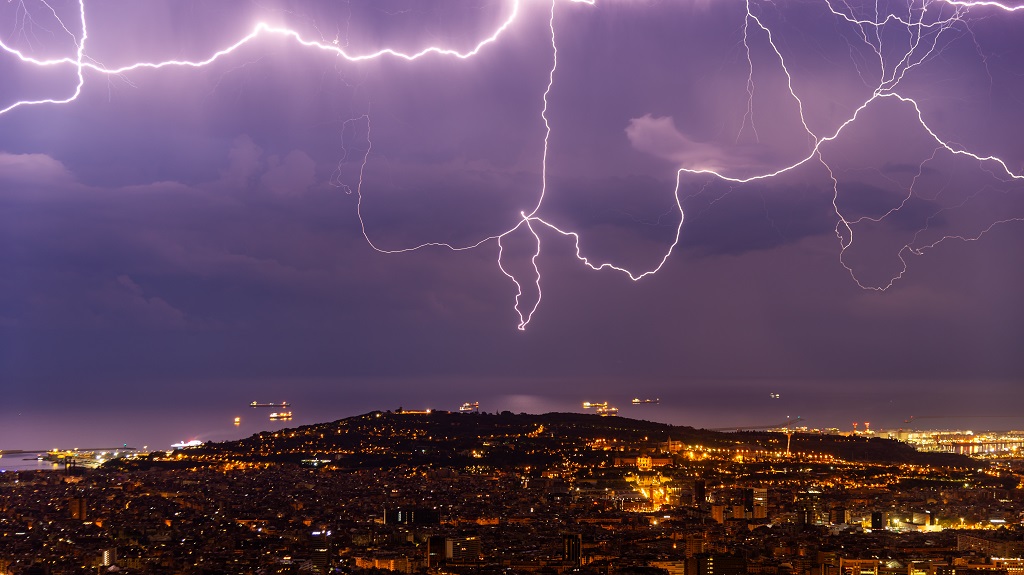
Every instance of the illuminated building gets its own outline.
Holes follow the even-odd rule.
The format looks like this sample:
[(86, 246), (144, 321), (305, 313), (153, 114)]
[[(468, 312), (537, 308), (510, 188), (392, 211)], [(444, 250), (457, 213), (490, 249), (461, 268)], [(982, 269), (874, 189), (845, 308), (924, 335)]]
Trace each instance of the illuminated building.
[(310, 536), (311, 544), (311, 560), (318, 573), (328, 573), (332, 568), (330, 537), (332, 532), (328, 530), (318, 530), (312, 532)]
[(766, 488), (748, 488), (743, 490), (743, 495), (744, 505), (743, 503), (744, 516), (751, 519), (763, 519), (767, 518), (767, 510), (768, 500)]
[(711, 507), (711, 516), (713, 520), (722, 525), (725, 521), (725, 512), (726, 506), (721, 504), (713, 504)]
[(397, 509), (385, 510), (384, 517), (384, 524), (415, 525), (435, 525), (440, 523), (440, 514), (437, 510), (426, 508), (399, 508)]
[(1012, 558), (1019, 557), (1024, 554), (1024, 541), (1016, 539), (998, 539), (994, 537), (981, 537), (958, 532), (957, 537), (957, 549), (960, 551), (968, 550), (978, 552), (988, 556), (1004, 558)]
[(745, 575), (747, 570), (746, 565), (746, 561), (743, 557), (723, 554), (704, 554), (696, 556), (696, 566), (695, 575)]
[(875, 559), (850, 559), (841, 557), (839, 560), (839, 575), (879, 575), (880, 560)]
[(481, 545), (478, 537), (473, 536), (469, 537), (445, 538), (445, 559), (450, 562), (459, 564), (470, 563), (475, 563), (480, 560), (481, 552)]

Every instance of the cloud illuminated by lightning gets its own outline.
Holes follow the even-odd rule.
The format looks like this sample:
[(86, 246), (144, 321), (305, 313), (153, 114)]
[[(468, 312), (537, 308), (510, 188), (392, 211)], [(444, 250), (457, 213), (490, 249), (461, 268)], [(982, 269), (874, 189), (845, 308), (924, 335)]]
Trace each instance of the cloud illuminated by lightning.
[[(538, 115), (544, 127), (540, 165), (540, 185), (531, 209), (519, 212), (514, 225), (464, 245), (430, 242), (399, 249), (383, 249), (372, 239), (363, 211), (363, 176), (372, 151), (371, 116), (363, 115), (346, 122), (343, 130), (357, 126), (366, 132), (367, 147), (359, 153), (346, 149), (332, 183), (357, 196), (357, 212), (363, 236), (373, 249), (383, 253), (407, 252), (434, 246), (459, 251), (474, 249), (493, 241), (498, 245), (497, 267), (516, 287), (515, 309), (520, 331), (530, 323), (541, 302), (541, 231), (546, 230), (573, 242), (576, 258), (591, 270), (615, 270), (636, 281), (661, 270), (679, 244), (684, 218), (681, 190), (689, 179), (707, 178), (737, 185), (775, 178), (808, 164), (819, 163), (829, 174), (833, 183), (833, 206), (837, 219), (835, 231), (840, 243), (840, 262), (862, 289), (886, 290), (907, 271), (905, 254), (919, 255), (947, 240), (976, 240), (1000, 224), (1022, 218), (998, 220), (974, 235), (949, 235), (920, 247), (908, 242), (897, 253), (903, 269), (880, 286), (862, 282), (844, 257), (853, 243), (856, 226), (866, 221), (879, 222), (901, 208), (902, 204), (879, 216), (846, 217), (839, 203), (839, 179), (822, 149), (836, 141), (872, 107), (884, 102), (896, 103), (927, 132), (937, 151), (972, 159), (984, 169), (1006, 181), (1024, 180), (1024, 176), (998, 157), (969, 150), (945, 139), (925, 121), (919, 102), (901, 92), (901, 85), (913, 70), (942, 52), (942, 40), (956, 28), (966, 26), (970, 11), (1024, 13), (1024, 6), (988, 0), (907, 0), (902, 10), (882, 11), (878, 2), (865, 6), (848, 0), (819, 0), (834, 18), (851, 27), (865, 48), (877, 58), (877, 76), (861, 71), (862, 78), (871, 88), (871, 94), (829, 133), (817, 134), (806, 117), (805, 96), (795, 86), (791, 68), (777, 40), (777, 31), (761, 16), (759, 0), (736, 0), (744, 4), (743, 41), (749, 72), (746, 84), (747, 104), (738, 138), (749, 128), (755, 139), (760, 139), (753, 103), (757, 92), (752, 44), (756, 36), (769, 47), (771, 59), (785, 80), (788, 97), (796, 111), (801, 132), (806, 135), (806, 148), (796, 160), (746, 175), (718, 166), (678, 166), (672, 192), (678, 221), (671, 241), (654, 267), (638, 271), (619, 264), (594, 260), (583, 253), (580, 233), (560, 227), (541, 216), (548, 193), (550, 144), (553, 127), (549, 102), (559, 74), (559, 50), (556, 19), (558, 0), (550, 0), (548, 27), (550, 46), (550, 63), (545, 88), (537, 97)], [(171, 68), (202, 68), (227, 57), (242, 47), (266, 37), (281, 37), (309, 50), (327, 53), (351, 62), (391, 58), (414, 61), (427, 57), (470, 59), (499, 41), (521, 19), (524, 0), (508, 0), (505, 18), (471, 48), (463, 51), (434, 45), (409, 53), (388, 47), (360, 54), (337, 42), (309, 40), (294, 30), (261, 22), (232, 43), (198, 60), (141, 61), (114, 67), (105, 66), (88, 56), (89, 32), (85, 0), (77, 1), (77, 26), (65, 26), (52, 7), (43, 0), (39, 4), (53, 16), (75, 45), (74, 55), (54, 58), (35, 58), (0, 38), (0, 50), (28, 67), (68, 69), (75, 75), (75, 86), (67, 93), (47, 98), (19, 100), (0, 108), (0, 116), (31, 106), (72, 104), (78, 99), (89, 76), (125, 76), (138, 71)], [(516, 232), (532, 244), (529, 279), (514, 271), (505, 259), (507, 241)], [(338, 178), (342, 164), (354, 160), (359, 163), (359, 178), (352, 188)], [(903, 32), (900, 43), (894, 43), (886, 32), (895, 27)], [(24, 28), (29, 11), (22, 9), (19, 27)], [(672, 119), (646, 117), (644, 121), (670, 123)], [(567, 0), (576, 3), (598, 6), (596, 0)], [(673, 158), (671, 149), (654, 155)], [(911, 185), (904, 203), (914, 192)], [(78, 36), (71, 29), (81, 29)]]

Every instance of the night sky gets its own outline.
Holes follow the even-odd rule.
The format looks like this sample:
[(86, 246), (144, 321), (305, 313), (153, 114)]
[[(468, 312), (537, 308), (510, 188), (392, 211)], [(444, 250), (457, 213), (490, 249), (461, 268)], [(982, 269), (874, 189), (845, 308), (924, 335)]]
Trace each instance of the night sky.
[[(1009, 10), (1015, 3), (712, 0), (476, 1), (126, 1), (25, 2), (0, 7), (0, 448), (35, 448), (82, 443), (135, 444), (238, 437), (266, 424), (248, 402), (290, 400), (300, 425), (380, 408), (454, 408), (476, 400), (484, 411), (580, 410), (581, 401), (610, 401), (628, 416), (696, 426), (768, 425), (799, 414), (810, 426), (850, 428), (852, 420), (896, 428), (912, 415), (949, 415), (934, 426), (979, 426), (976, 416), (1018, 414), (1024, 402), (1024, 139), (1024, 10)], [(660, 397), (660, 405), (631, 409), (631, 397)], [(1020, 416), (993, 420), (1003, 427), (1024, 427)], [(131, 66), (173, 60), (199, 63), (203, 65)]]

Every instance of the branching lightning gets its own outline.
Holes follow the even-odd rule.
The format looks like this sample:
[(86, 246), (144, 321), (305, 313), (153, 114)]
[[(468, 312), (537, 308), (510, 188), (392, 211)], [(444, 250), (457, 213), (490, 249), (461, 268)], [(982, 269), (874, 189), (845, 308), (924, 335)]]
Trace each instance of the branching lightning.
[[(955, 234), (915, 247), (922, 229), (897, 253), (903, 269), (882, 286), (862, 282), (845, 258), (859, 223), (879, 222), (897, 212), (915, 193), (914, 183), (906, 191), (904, 202), (879, 216), (848, 217), (839, 204), (840, 177), (826, 158), (825, 148), (856, 123), (868, 109), (884, 101), (899, 103), (935, 144), (935, 152), (920, 165), (915, 184), (927, 164), (941, 152), (972, 159), (993, 176), (1004, 181), (1024, 181), (1024, 175), (999, 157), (972, 151), (944, 138), (926, 121), (919, 102), (901, 92), (901, 86), (914, 69), (943, 51), (942, 38), (956, 30), (972, 35), (966, 19), (971, 11), (983, 11), (987, 14), (1024, 14), (1024, 6), (989, 0), (906, 0), (905, 10), (885, 12), (877, 1), (861, 6), (849, 0), (819, 0), (834, 18), (855, 30), (859, 40), (877, 60), (878, 76), (869, 77), (860, 69), (861, 78), (871, 89), (871, 94), (828, 134), (816, 134), (806, 116), (805, 98), (795, 86), (791, 68), (776, 38), (777, 34), (761, 15), (762, 0), (734, 0), (746, 6), (741, 38), (749, 70), (746, 85), (747, 102), (737, 139), (749, 128), (755, 140), (761, 139), (753, 109), (757, 88), (754, 78), (753, 40), (756, 34), (768, 47), (788, 90), (788, 97), (796, 111), (802, 133), (806, 134), (806, 149), (795, 161), (750, 175), (738, 175), (722, 169), (678, 168), (675, 173), (673, 213), (679, 215), (673, 238), (654, 267), (638, 271), (610, 262), (597, 262), (583, 253), (580, 233), (560, 227), (541, 216), (548, 193), (550, 143), (555, 124), (549, 101), (558, 79), (559, 55), (556, 16), (559, 0), (550, 0), (548, 27), (550, 46), (550, 66), (544, 91), (538, 97), (538, 117), (543, 126), (540, 183), (532, 209), (519, 213), (513, 226), (463, 245), (432, 241), (399, 249), (385, 249), (372, 239), (364, 213), (363, 179), (372, 150), (371, 119), (368, 113), (346, 121), (341, 130), (365, 129), (367, 146), (358, 153), (342, 142), (342, 157), (331, 183), (356, 196), (356, 210), (363, 235), (371, 248), (382, 253), (408, 252), (438, 246), (455, 251), (473, 250), (493, 241), (497, 246), (497, 267), (516, 286), (515, 308), (520, 331), (530, 323), (541, 302), (541, 274), (538, 262), (544, 231), (572, 241), (577, 259), (591, 270), (615, 270), (636, 281), (660, 271), (679, 245), (684, 219), (682, 192), (686, 178), (704, 179), (702, 190), (713, 180), (738, 185), (775, 178), (809, 164), (820, 164), (832, 180), (832, 203), (837, 219), (835, 233), (839, 241), (839, 261), (862, 289), (885, 291), (902, 277), (907, 268), (906, 255), (920, 255), (948, 240), (975, 241), (1002, 224), (1024, 218), (1009, 218), (996, 221), (972, 235)], [(206, 67), (267, 36), (284, 38), (310, 50), (330, 54), (352, 63), (393, 57), (412, 62), (429, 56), (466, 60), (500, 41), (522, 16), (524, 0), (509, 0), (505, 18), (469, 50), (462, 51), (434, 45), (411, 53), (389, 48), (359, 54), (338, 40), (309, 40), (293, 29), (257, 22), (248, 34), (201, 59), (138, 62), (107, 68), (89, 56), (86, 0), (77, 0), (78, 36), (70, 30), (44, 0), (38, 0), (73, 41), (75, 55), (56, 58), (36, 58), (0, 38), (0, 50), (28, 67), (69, 69), (77, 79), (70, 93), (46, 98), (19, 100), (0, 108), (0, 117), (30, 106), (73, 104), (80, 96), (89, 75), (124, 76), (142, 70)], [(527, 238), (533, 248), (528, 279), (511, 270), (506, 258), (507, 243), (514, 232)], [(358, 179), (352, 188), (339, 178), (343, 164), (359, 162)], [(21, 0), (15, 31), (24, 36), (33, 19)], [(887, 38), (891, 29), (901, 30), (903, 44), (895, 46)], [(563, 0), (595, 6), (597, 0)], [(537, 295), (525, 294), (526, 285)]]

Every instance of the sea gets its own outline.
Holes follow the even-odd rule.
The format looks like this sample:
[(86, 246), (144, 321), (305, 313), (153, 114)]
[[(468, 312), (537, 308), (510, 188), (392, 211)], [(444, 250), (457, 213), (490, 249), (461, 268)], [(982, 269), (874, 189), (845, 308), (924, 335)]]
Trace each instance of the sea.
[[(871, 429), (893, 429), (905, 426), (909, 416), (944, 412), (942, 394), (929, 393), (933, 385), (926, 381), (880, 382), (853, 382), (840, 386), (803, 382), (733, 380), (641, 382), (620, 378), (579, 378), (480, 380), (465, 376), (458, 379), (400, 379), (212, 381), (200, 385), (192, 382), (164, 386), (177, 393), (151, 386), (135, 394), (120, 394), (97, 397), (86, 395), (68, 401), (58, 397), (42, 406), (7, 398), (0, 406), (0, 450), (24, 450), (30, 453), (0, 456), (0, 469), (53, 469), (52, 463), (36, 461), (31, 455), (53, 449), (112, 450), (127, 446), (144, 451), (171, 450), (173, 444), (187, 441), (217, 442), (241, 439), (258, 433), (328, 422), (377, 410), (424, 409), (456, 411), (463, 402), (479, 402), (480, 412), (510, 411), (514, 413), (593, 412), (582, 407), (583, 402), (605, 402), (618, 409), (619, 416), (671, 424), (714, 429), (778, 425), (798, 416), (808, 427), (850, 429), (850, 421), (871, 422)], [(1024, 413), (1017, 418), (988, 421), (979, 419), (922, 421), (956, 429), (1024, 428)], [(991, 413), (991, 404), (973, 405), (970, 398), (964, 400), (963, 413)], [(1005, 384), (973, 385), (980, 398), (992, 397), (985, 389), (1009, 389)], [(251, 408), (250, 403), (290, 402), (289, 408)], [(271, 421), (270, 413), (285, 410), (293, 412), (293, 420)], [(1024, 386), (1007, 397), (1007, 406), (1024, 400)], [(632, 404), (632, 398), (659, 399), (658, 403)]]
[(39, 460), (34, 457), (28, 457), (22, 454), (17, 454), (0, 457), (0, 473), (6, 473), (22, 471), (58, 471), (63, 469), (59, 464), (47, 461)]

